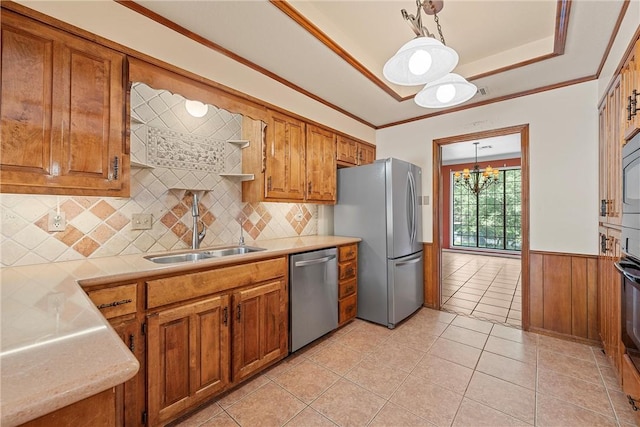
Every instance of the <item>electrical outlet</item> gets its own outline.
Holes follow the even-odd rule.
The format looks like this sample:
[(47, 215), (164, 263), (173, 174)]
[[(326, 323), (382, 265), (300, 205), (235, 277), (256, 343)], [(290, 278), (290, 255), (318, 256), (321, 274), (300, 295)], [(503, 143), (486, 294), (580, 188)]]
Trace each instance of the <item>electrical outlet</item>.
[(50, 212), (48, 218), (48, 231), (53, 232), (57, 232), (64, 231), (66, 227), (66, 219), (64, 211), (59, 213), (54, 212)]
[(298, 212), (294, 217), (294, 220), (298, 222), (301, 222), (303, 220), (303, 216), (302, 212)]
[(132, 230), (147, 230), (152, 228), (152, 214), (132, 214)]

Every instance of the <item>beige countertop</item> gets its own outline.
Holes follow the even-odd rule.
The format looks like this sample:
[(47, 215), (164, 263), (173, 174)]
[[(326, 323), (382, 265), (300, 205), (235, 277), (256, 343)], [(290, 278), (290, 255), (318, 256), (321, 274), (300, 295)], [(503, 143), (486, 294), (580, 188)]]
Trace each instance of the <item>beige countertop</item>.
[(262, 247), (265, 251), (175, 264), (157, 264), (144, 258), (148, 253), (16, 267), (0, 268), (0, 320), (1, 328), (0, 351), (0, 383), (2, 390), (0, 397), (1, 425), (9, 427), (21, 424), (122, 383), (134, 376), (139, 368), (138, 362), (85, 293), (82, 287), (180, 272), (248, 261), (358, 242), (360, 238), (332, 236), (305, 236), (252, 242), (247, 245)]

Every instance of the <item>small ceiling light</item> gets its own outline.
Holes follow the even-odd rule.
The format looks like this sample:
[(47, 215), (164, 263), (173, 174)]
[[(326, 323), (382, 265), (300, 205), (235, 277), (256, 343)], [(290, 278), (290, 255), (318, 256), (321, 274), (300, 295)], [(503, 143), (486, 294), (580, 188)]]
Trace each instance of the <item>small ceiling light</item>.
[(470, 99), (476, 94), (477, 90), (476, 86), (469, 82), (459, 75), (454, 73), (450, 73), (445, 76), (428, 84), (415, 96), (414, 100), (418, 106), (429, 108), (441, 108), (456, 105), (464, 102)]
[[(443, 9), (443, 0), (416, 0), (417, 10), (415, 15), (408, 14), (405, 8), (401, 10), (402, 16), (409, 24), (417, 37), (404, 44), (385, 64), (383, 68), (383, 75), (391, 83), (408, 86), (428, 84), (416, 97), (416, 103), (421, 106), (429, 108), (439, 108), (451, 106), (464, 102), (472, 97), (477, 91), (476, 87), (457, 74), (450, 73), (458, 63), (459, 57), (456, 51), (446, 45), (437, 13)], [(421, 10), (434, 17), (440, 41), (435, 38), (422, 23)], [(471, 96), (466, 95), (473, 89)]]
[(208, 111), (208, 105), (198, 101), (186, 99), (185, 102), (185, 107), (188, 113), (192, 116), (198, 118), (202, 117), (206, 115)]

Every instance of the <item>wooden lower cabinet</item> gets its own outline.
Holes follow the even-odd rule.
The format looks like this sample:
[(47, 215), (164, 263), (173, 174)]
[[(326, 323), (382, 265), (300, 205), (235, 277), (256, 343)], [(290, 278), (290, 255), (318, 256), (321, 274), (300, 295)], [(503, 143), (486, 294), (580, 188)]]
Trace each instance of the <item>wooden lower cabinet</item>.
[(147, 373), (149, 425), (159, 425), (174, 418), (225, 387), (230, 382), (229, 369), (229, 295), (222, 295), (159, 312), (148, 316), (147, 347), (148, 362)]
[(636, 412), (636, 419), (640, 424), (640, 414), (638, 414), (638, 408), (640, 408), (640, 374), (631, 360), (628, 354), (624, 354), (622, 361), (622, 385), (623, 391), (627, 398), (629, 403)]
[(144, 426), (146, 421), (145, 410), (145, 348), (145, 344), (141, 335), (141, 325), (136, 319), (122, 321), (112, 320), (111, 324), (114, 329), (129, 348), (133, 352), (140, 364), (140, 368), (135, 376), (123, 384), (116, 387), (116, 425), (129, 427), (132, 426)]
[(616, 228), (600, 227), (600, 235), (601, 251), (598, 261), (598, 283), (600, 299), (600, 335), (605, 352), (614, 365), (617, 372), (621, 374), (622, 364), (622, 356), (624, 349), (621, 339), (621, 276), (614, 266), (614, 262), (620, 258), (620, 230)]
[(288, 297), (287, 282), (283, 279), (268, 282), (235, 292), (233, 296), (233, 309), (234, 313), (233, 328), (233, 381), (237, 382), (253, 374), (268, 364), (288, 354)]
[(338, 247), (338, 317), (338, 324), (342, 325), (356, 317), (357, 313), (357, 272), (358, 268), (357, 247), (356, 243)]

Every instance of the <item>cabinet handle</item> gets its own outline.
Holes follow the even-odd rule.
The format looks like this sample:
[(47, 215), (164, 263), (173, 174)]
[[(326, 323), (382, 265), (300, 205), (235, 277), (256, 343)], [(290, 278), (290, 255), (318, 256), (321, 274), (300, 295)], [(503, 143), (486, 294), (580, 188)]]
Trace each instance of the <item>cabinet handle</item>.
[(135, 343), (134, 339), (135, 339), (133, 334), (130, 334), (129, 339), (129, 348), (132, 353), (135, 353)]
[(609, 240), (604, 233), (600, 233), (601, 247), (601, 253), (607, 253), (609, 250), (608, 244)]
[(270, 191), (271, 191), (272, 187), (272, 179), (270, 175), (267, 180), (267, 190)]
[(118, 180), (119, 172), (119, 158), (120, 157), (116, 156), (114, 158), (114, 163), (113, 167), (114, 171), (113, 179), (116, 180)]
[(237, 307), (237, 320), (240, 321), (241, 317), (241, 304), (238, 304)]
[(630, 121), (637, 113), (637, 97), (639, 94), (635, 89), (632, 91), (632, 95), (628, 96), (627, 115), (627, 120)]
[(132, 299), (123, 299), (125, 300), (115, 301), (108, 303), (101, 304), (97, 306), (98, 309), (102, 309), (111, 307), (115, 307), (121, 305), (127, 304), (132, 302)]
[(228, 324), (228, 307), (224, 307), (223, 312), (223, 322), (225, 326)]
[(308, 190), (307, 194), (311, 194), (312, 190), (312, 183), (311, 180), (308, 184)]
[(629, 403), (634, 411), (638, 411), (639, 409), (636, 405), (636, 401), (629, 395), (627, 395), (627, 396)]

